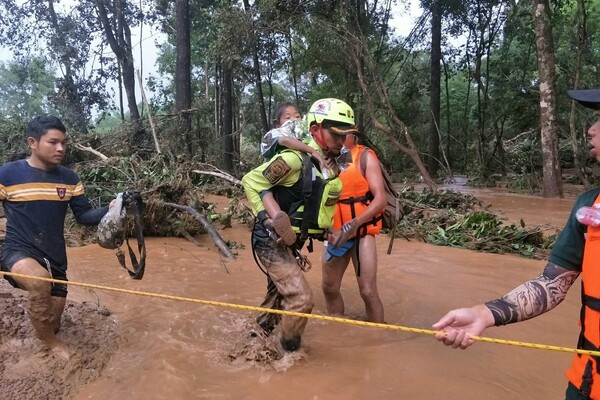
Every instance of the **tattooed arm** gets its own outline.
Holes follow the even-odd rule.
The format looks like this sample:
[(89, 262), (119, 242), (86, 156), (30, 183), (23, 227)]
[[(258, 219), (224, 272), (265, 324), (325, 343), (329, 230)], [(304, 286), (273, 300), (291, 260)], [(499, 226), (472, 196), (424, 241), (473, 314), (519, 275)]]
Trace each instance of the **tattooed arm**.
[(549, 262), (540, 276), (534, 279), (524, 283), (499, 299), (494, 300), (486, 303), (485, 306), (491, 311), (494, 318), (494, 325), (498, 326), (529, 319), (542, 314), (554, 308), (563, 301), (568, 291), (579, 275), (578, 272), (566, 269)]
[(579, 275), (579, 272), (566, 269), (549, 262), (540, 276), (523, 284), (501, 298), (490, 302), (472, 307), (453, 310), (448, 313), (432, 326), (439, 331), (436, 335), (436, 339), (448, 346), (465, 349), (473, 343), (472, 336), (479, 336), (486, 328), (520, 321), (532, 318), (550, 310), (562, 302), (570, 288)]

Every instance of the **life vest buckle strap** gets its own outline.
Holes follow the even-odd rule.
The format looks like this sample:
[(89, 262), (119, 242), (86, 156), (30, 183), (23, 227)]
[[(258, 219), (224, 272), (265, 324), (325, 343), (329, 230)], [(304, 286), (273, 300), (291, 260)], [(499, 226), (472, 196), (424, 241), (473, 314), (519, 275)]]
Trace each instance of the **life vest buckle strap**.
[(600, 313), (600, 299), (587, 295), (583, 294), (582, 297), (582, 304), (595, 311), (599, 311)]
[[(596, 351), (600, 351), (600, 347), (596, 346), (586, 338), (582, 334), (582, 337), (580, 337), (579, 344), (578, 348), (585, 350)], [(598, 358), (600, 357), (594, 356), (592, 356)]]
[(591, 358), (587, 363), (582, 378), (582, 383), (579, 389), (579, 391), (588, 399), (591, 393), (591, 388), (593, 383), (592, 364)]
[[(578, 343), (578, 348), (585, 350), (594, 351), (600, 351), (600, 347), (596, 346), (591, 342), (582, 334), (581, 333)], [(600, 357), (596, 356), (589, 355), (589, 357), (593, 358), (595, 360), (596, 364), (596, 373), (600, 375)]]
[(358, 202), (365, 203), (368, 201), (372, 200), (372, 196), (371, 199), (369, 196), (365, 195), (364, 196), (352, 197), (347, 198), (343, 199), (338, 199), (338, 203), (345, 204), (353, 204)]

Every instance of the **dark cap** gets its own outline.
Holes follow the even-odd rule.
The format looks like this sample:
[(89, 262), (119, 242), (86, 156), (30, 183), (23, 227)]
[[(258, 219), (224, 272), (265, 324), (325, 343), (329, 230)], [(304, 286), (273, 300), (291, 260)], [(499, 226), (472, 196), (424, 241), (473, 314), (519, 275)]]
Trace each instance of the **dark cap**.
[(600, 110), (600, 89), (584, 89), (580, 90), (568, 90), (567, 92), (568, 96), (575, 100), (585, 107), (590, 108), (596, 110)]
[(323, 123), (323, 127), (330, 130), (334, 133), (339, 135), (358, 134), (358, 128), (354, 125), (340, 123), (335, 121), (331, 121), (325, 120)]

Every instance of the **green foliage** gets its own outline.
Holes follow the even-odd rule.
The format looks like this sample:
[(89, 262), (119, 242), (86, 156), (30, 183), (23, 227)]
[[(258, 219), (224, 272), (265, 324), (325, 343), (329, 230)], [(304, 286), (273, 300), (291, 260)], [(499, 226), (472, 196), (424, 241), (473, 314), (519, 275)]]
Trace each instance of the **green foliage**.
[(404, 202), (404, 218), (394, 234), (409, 238), (416, 238), (432, 244), (444, 246), (457, 247), (486, 252), (516, 254), (530, 258), (545, 258), (557, 236), (544, 237), (543, 232), (538, 228), (527, 228), (523, 219), (518, 226), (514, 224), (507, 225), (495, 215), (484, 209), (480, 201), (472, 196), (450, 191), (440, 191), (436, 192), (426, 189), (420, 193), (410, 187), (402, 190), (400, 195)]
[[(224, 108), (232, 111), (236, 149), (242, 172), (260, 160), (253, 151), (263, 133), (260, 102), (270, 115), (275, 104), (284, 100), (296, 101), (304, 111), (317, 98), (335, 96), (351, 102), (369, 145), (377, 150), (392, 172), (408, 179), (417, 175), (413, 161), (384, 135), (375, 130), (360, 87), (354, 60), (349, 55), (355, 43), (348, 40), (357, 36), (377, 65), (364, 67), (365, 81), (376, 100), (388, 95), (393, 110), (377, 105), (373, 112), (386, 125), (392, 115), (402, 120), (421, 157), (425, 157), (431, 133), (429, 27), (425, 17), (405, 39), (391, 34), (389, 19), (403, 4), (389, 8), (389, 2), (364, 2), (359, 17), (344, 2), (316, 1), (305, 3), (286, 1), (237, 2), (209, 0), (190, 0), (192, 62), (192, 131), (185, 138), (172, 115), (175, 102), (175, 35), (177, 31), (173, 1), (151, 0), (140, 2), (120, 2), (127, 27), (135, 27), (142, 17), (166, 34), (166, 41), (159, 44), (159, 75), (146, 81), (161, 142), (167, 142), (173, 155), (187, 154), (219, 166), (223, 158), (223, 137), (219, 137)], [(442, 2), (443, 22), (442, 56), (443, 60), (440, 137), (445, 160), (454, 173), (470, 173), (481, 184), (488, 184), (493, 174), (516, 175), (515, 187), (528, 187), (541, 172), (541, 144), (539, 140), (538, 76), (531, 2), (454, 0)], [(116, 77), (120, 69), (102, 37), (97, 2), (22, 2), (4, 0), (0, 2), (0, 38), (18, 57), (0, 68), (0, 109), (12, 126), (18, 126), (35, 114), (52, 112), (64, 119), (77, 140), (86, 133), (93, 114), (111, 112), (104, 91), (107, 79)], [(600, 48), (596, 45), (600, 24), (600, 0), (586, 1), (586, 31), (578, 32), (574, 28), (582, 15), (575, 1), (552, 2), (552, 22), (557, 69), (558, 121), (561, 139), (569, 138), (571, 103), (564, 94), (568, 87), (596, 87)], [(573, 127), (579, 138), (576, 149), (562, 142), (560, 166), (571, 167), (575, 157), (583, 161), (588, 151), (582, 138), (591, 121), (577, 108)], [(233, 104), (223, 107), (223, 67), (232, 70)], [(121, 118), (115, 115), (97, 121), (100, 135), (111, 135)], [(383, 77), (386, 94), (375, 91), (374, 76)], [(262, 99), (259, 94), (254, 68), (256, 55), (261, 77)], [(1, 132), (2, 139), (13, 139), (13, 130)], [(16, 152), (13, 145), (5, 145), (4, 153)], [(117, 12), (111, 8), (108, 17), (114, 21)], [(394, 132), (396, 138), (402, 140), (405, 132)], [(421, 2), (427, 9), (431, 1)], [(574, 56), (579, 48), (582, 58)], [(527, 131), (527, 140), (519, 139)]]
[(534, 194), (540, 193), (541, 187), (540, 183), (542, 180), (541, 174), (537, 173), (521, 173), (523, 174), (510, 175), (508, 182), (508, 188), (518, 192), (525, 192), (533, 195)]
[(6, 161), (23, 158), (27, 155), (27, 147), (24, 136), (25, 127), (29, 121), (17, 117), (9, 119), (0, 114), (0, 158)]
[(52, 66), (47, 60), (41, 57), (31, 57), (4, 63), (0, 62), (0, 114), (8, 116), (12, 119), (18, 119), (28, 121), (37, 115), (52, 114), (56, 112), (51, 101), (54, 94), (54, 74), (48, 67)]
[(100, 133), (100, 134), (105, 133), (109, 134), (114, 131), (118, 129), (122, 123), (121, 117), (115, 112), (110, 113), (106, 112), (108, 113), (104, 113), (97, 118), (95, 122), (95, 132)]
[(506, 142), (506, 147), (508, 154), (507, 161), (509, 165), (514, 166), (516, 173), (520, 174), (531, 173), (534, 171), (539, 171), (542, 163), (541, 147), (537, 135), (534, 136), (535, 132), (530, 132), (529, 135), (518, 138), (512, 141)]
[(437, 229), (430, 231), (427, 235), (427, 242), (437, 245), (466, 248), (473, 250), (496, 253), (516, 253), (522, 256), (533, 258), (539, 253), (538, 249), (542, 247), (543, 241), (543, 236), (540, 230), (525, 230), (515, 225), (504, 226), (495, 215), (487, 212), (475, 211), (463, 216), (457, 215), (452, 212), (436, 214), (432, 221), (437, 224)]
[[(435, 191), (426, 187), (420, 192), (416, 191), (414, 187), (409, 186), (404, 188), (400, 192), (400, 196), (406, 200), (413, 204), (418, 204), (422, 206), (438, 209), (452, 209), (458, 212), (465, 212), (473, 209), (473, 208), (482, 206), (481, 202), (476, 198), (471, 195), (458, 193), (448, 190), (439, 190)], [(411, 212), (408, 208), (406, 211)]]

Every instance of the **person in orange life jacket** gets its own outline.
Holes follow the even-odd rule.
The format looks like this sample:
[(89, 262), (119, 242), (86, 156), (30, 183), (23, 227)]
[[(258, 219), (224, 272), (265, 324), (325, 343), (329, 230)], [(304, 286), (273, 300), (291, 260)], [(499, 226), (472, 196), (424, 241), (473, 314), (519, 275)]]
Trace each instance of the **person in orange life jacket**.
[[(311, 313), (314, 303), (311, 289), (293, 252), (302, 248), (305, 241), (299, 236), (293, 246), (281, 246), (270, 234), (265, 225), (265, 208), (262, 197), (267, 192), (272, 192), (281, 209), (288, 212), (294, 212), (305, 199), (303, 172), (304, 167), (302, 154), (295, 150), (285, 150), (247, 173), (242, 179), (242, 184), (254, 214), (258, 216), (252, 231), (252, 245), (257, 258), (267, 274), (271, 284), (261, 306), (265, 308), (272, 308), (307, 313)], [(312, 105), (308, 113), (307, 120), (312, 138), (309, 144), (326, 158), (335, 158), (343, 146), (345, 135), (354, 127), (354, 115), (352, 110), (344, 101), (329, 98), (319, 100)], [(294, 351), (300, 348), (301, 337), (307, 322), (307, 318), (287, 315), (281, 316), (266, 312), (257, 317), (257, 322), (266, 333), (277, 339), (284, 351)], [(321, 171), (311, 170), (316, 174), (323, 175)], [(331, 210), (336, 204), (326, 205)], [(319, 234), (323, 236), (327, 225)]]
[[(69, 206), (78, 223), (89, 225), (99, 224), (101, 219), (114, 204), (114, 199), (108, 207), (94, 208), (85, 195), (83, 185), (75, 172), (61, 165), (67, 146), (66, 128), (56, 116), (35, 117), (28, 125), (25, 132), (25, 138), (31, 152), (29, 158), (6, 163), (0, 167), (0, 196), (7, 220), (6, 236), (0, 257), (0, 269), (6, 272), (67, 281), (67, 259), (64, 232), (65, 215)], [(74, 352), (56, 337), (67, 297), (67, 285), (21, 277), (5, 275), (5, 279), (14, 287), (28, 291), (28, 313), (36, 335), (55, 356), (68, 360)]]
[(344, 145), (353, 159), (339, 175), (342, 182), (342, 190), (334, 218), (334, 230), (341, 232), (339, 237), (333, 234), (324, 254), (322, 272), (322, 288), (326, 303), (326, 309), (329, 314), (344, 314), (344, 301), (340, 290), (343, 276), (351, 258), (353, 263), (361, 297), (364, 300), (368, 322), (384, 323), (384, 309), (377, 290), (377, 265), (376, 238), (381, 228), (381, 214), (387, 203), (383, 178), (378, 159), (374, 152), (369, 148), (365, 166), (360, 166), (361, 156), (364, 146), (357, 144), (357, 135), (348, 134)]
[[(563, 301), (568, 291), (581, 274), (582, 285), (581, 331), (577, 348), (596, 351), (600, 350), (600, 240), (600, 226), (592, 220), (590, 222), (588, 212), (580, 213), (581, 208), (590, 212), (589, 206), (600, 213), (600, 188), (594, 188), (580, 195), (577, 199), (565, 226), (552, 250), (545, 268), (539, 276), (524, 283), (500, 298), (489, 302), (471, 307), (452, 310), (432, 326), (437, 331), (436, 339), (449, 347), (465, 349), (474, 343), (470, 336), (479, 336), (486, 328), (523, 321), (540, 315), (551, 310)], [(565, 400), (600, 399), (600, 357), (576, 354), (567, 372), (568, 384)], [(590, 153), (600, 162), (600, 88), (594, 89), (568, 91), (568, 95), (585, 107), (595, 110), (599, 118), (588, 130), (591, 148)]]

